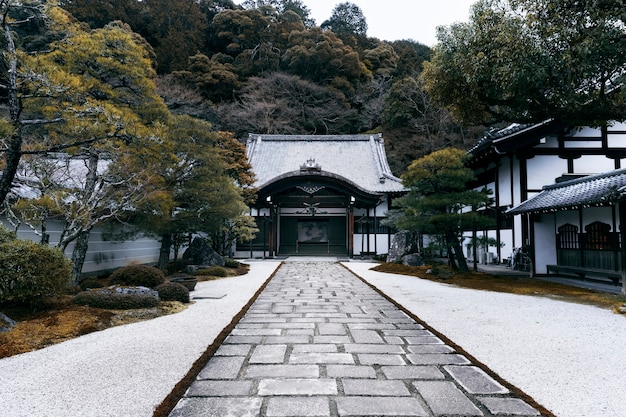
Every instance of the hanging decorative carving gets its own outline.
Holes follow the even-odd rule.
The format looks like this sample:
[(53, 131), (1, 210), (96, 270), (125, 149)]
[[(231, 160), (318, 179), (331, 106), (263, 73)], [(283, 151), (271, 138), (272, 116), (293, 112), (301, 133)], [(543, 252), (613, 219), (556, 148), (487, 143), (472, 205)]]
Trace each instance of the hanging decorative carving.
[(303, 171), (321, 171), (321, 165), (317, 163), (316, 162), (314, 158), (311, 158), (306, 161), (306, 163), (300, 166), (300, 170)]
[(300, 189), (309, 194), (314, 194), (321, 190), (325, 188), (325, 186), (319, 185), (298, 185), (297, 188)]
[(296, 210), (296, 214), (308, 214), (312, 216), (314, 216), (317, 214), (327, 214), (327, 212), (325, 211), (320, 211), (318, 207), (320, 203), (309, 204), (307, 203), (303, 203), (305, 207), (304, 208), (303, 210), (297, 211)]

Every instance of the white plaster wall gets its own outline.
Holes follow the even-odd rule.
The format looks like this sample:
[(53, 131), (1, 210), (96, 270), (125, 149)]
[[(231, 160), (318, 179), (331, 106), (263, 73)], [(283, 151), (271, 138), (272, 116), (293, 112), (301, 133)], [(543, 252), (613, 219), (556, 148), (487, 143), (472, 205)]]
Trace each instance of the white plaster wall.
[(527, 161), (527, 171), (528, 175), (527, 182), (529, 190), (540, 190), (543, 186), (555, 183), (555, 179), (567, 172), (567, 161), (554, 156), (544, 155), (539, 155)]
[[(137, 234), (134, 239), (123, 241), (112, 241), (108, 231), (100, 227), (96, 227), (91, 231), (87, 254), (82, 272), (87, 273), (109, 270), (135, 263), (142, 264), (153, 264), (158, 261), (160, 246), (160, 241), (156, 238), (146, 236), (142, 233)], [(48, 221), (47, 226), (47, 231), (50, 235), (49, 246), (56, 246), (59, 241), (63, 225), (61, 221)], [(19, 238), (39, 242), (41, 238), (25, 225), (21, 225), (17, 232)], [(71, 243), (65, 251), (66, 257), (70, 258), (75, 244)], [(9, 228), (14, 229), (3, 217), (0, 221)]]
[(587, 174), (596, 174), (610, 171), (614, 170), (615, 165), (613, 159), (610, 159), (602, 155), (584, 155), (579, 158), (573, 161), (574, 169), (574, 173)]
[(512, 202), (511, 194), (510, 189), (511, 185), (510, 164), (509, 158), (502, 158), (501, 165), (498, 169), (499, 192), (498, 201), (500, 206), (511, 206)]
[(612, 209), (609, 207), (591, 207), (583, 210), (583, 226), (581, 231), (585, 232), (584, 227), (596, 221), (599, 221), (611, 225), (611, 232), (616, 231), (612, 229), (613, 220)]
[(557, 260), (555, 230), (555, 215), (551, 214), (543, 214), (539, 221), (534, 221), (535, 249), (534, 247), (535, 259), (535, 272), (538, 274), (547, 274), (547, 265), (552, 264), (556, 264)]

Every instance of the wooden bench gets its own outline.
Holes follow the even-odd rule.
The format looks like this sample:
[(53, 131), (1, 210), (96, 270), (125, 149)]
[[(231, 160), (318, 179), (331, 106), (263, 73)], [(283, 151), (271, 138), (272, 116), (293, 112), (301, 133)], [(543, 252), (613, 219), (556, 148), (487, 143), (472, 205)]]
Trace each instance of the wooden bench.
[(611, 280), (615, 284), (617, 285), (622, 277), (622, 275), (620, 271), (578, 267), (574, 266), (558, 265), (547, 265), (547, 269), (548, 275), (552, 272), (556, 274), (560, 273), (573, 274), (577, 275), (581, 278), (585, 278), (586, 275), (589, 275), (599, 277), (605, 277)]

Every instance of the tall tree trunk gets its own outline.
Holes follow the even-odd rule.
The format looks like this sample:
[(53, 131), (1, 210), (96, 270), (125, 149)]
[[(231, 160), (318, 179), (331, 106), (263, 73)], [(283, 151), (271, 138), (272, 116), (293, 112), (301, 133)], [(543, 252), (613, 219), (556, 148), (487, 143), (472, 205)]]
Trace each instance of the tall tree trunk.
[(448, 255), (455, 261), (460, 272), (469, 272), (466, 260), (463, 254), (462, 248), (456, 233), (452, 232), (448, 232), (446, 235), (447, 245), (453, 253)]
[(170, 252), (173, 241), (171, 233), (166, 233), (161, 236), (161, 245), (159, 254), (159, 258), (157, 266), (160, 269), (164, 271), (168, 268)]
[[(72, 254), (73, 267), (72, 274), (72, 279), (74, 284), (78, 284), (86, 256), (90, 232), (93, 226), (92, 225), (88, 225), (77, 232), (75, 240), (75, 245)], [(83, 195), (87, 199), (94, 194), (97, 181), (97, 169), (99, 157), (95, 152), (89, 155), (87, 167), (88, 168)], [(88, 224), (92, 224), (89, 220)], [(89, 215), (91, 218), (91, 213)]]
[(72, 281), (74, 285), (78, 285), (82, 271), (83, 266), (85, 261), (87, 252), (89, 239), (90, 235), (90, 230), (86, 230), (81, 232), (78, 236), (75, 241), (75, 245), (73, 250), (71, 259), (73, 263), (72, 274)]
[(6, 75), (8, 79), (8, 100), (10, 120), (15, 130), (9, 139), (7, 148), (4, 154), (5, 164), (0, 181), (0, 203), (4, 202), (11, 189), (11, 186), (17, 172), (22, 150), (22, 133), (20, 120), (21, 108), (21, 103), (18, 93), (17, 70), (17, 54), (12, 32), (8, 22), (8, 11), (10, 7), (9, 2), (5, 1), (0, 3), (1, 23), (5, 38), (6, 48), (4, 54), (7, 71)]

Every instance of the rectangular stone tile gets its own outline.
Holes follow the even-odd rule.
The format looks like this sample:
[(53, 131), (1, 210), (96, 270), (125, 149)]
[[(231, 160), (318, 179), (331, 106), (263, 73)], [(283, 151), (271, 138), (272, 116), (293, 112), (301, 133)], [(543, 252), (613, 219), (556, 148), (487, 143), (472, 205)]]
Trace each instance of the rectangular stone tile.
[(265, 344), (291, 344), (306, 343), (310, 343), (311, 336), (305, 335), (287, 335), (285, 336), (267, 336), (263, 339)]
[(402, 329), (407, 330), (409, 329), (420, 330), (425, 328), (420, 324), (413, 322), (409, 323), (400, 323), (396, 324), (396, 328), (398, 329)]
[(263, 336), (236, 336), (230, 335), (225, 339), (224, 343), (227, 344), (257, 344), (262, 342), (263, 338)]
[(411, 329), (391, 329), (389, 330), (383, 330), (383, 334), (386, 336), (395, 336), (410, 337), (414, 337), (435, 336), (431, 332), (427, 330)]
[(336, 395), (338, 391), (337, 387), (337, 383), (335, 379), (263, 379), (259, 382), (258, 391), (258, 395), (263, 396), (288, 395), (300, 395), (304, 396), (321, 395)]
[(405, 344), (405, 342), (401, 337), (397, 336), (388, 336), (384, 337), (384, 342), (390, 344)]
[(287, 346), (278, 344), (276, 345), (257, 345), (254, 350), (249, 360), (249, 364), (279, 364), (284, 363)]
[(444, 375), (436, 366), (416, 366), (406, 365), (404, 366), (382, 366), (381, 369), (387, 379), (409, 379), (432, 380), (441, 380), (446, 379)]
[(325, 417), (330, 416), (329, 398), (325, 397), (276, 397), (268, 399), (266, 417)]
[(262, 398), (237, 397), (227, 398), (217, 398), (211, 397), (197, 398), (184, 398), (180, 400), (170, 415), (170, 417), (212, 416), (229, 417), (259, 417), (262, 403)]
[(414, 381), (413, 385), (417, 391), (424, 399), (433, 412), (438, 416), (448, 415), (479, 416), (484, 415), (469, 399), (463, 392), (458, 389), (454, 383), (447, 381)]
[(302, 353), (319, 352), (323, 352), (331, 353), (339, 351), (336, 344), (299, 344), (293, 346), (292, 353)]
[(214, 356), (247, 356), (252, 346), (253, 345), (243, 344), (241, 345), (221, 345), (216, 352)]
[(348, 328), (352, 331), (353, 330), (392, 330), (397, 328), (393, 324), (383, 323), (373, 321), (369, 323), (352, 323), (348, 324)]
[(357, 356), (361, 365), (404, 365), (406, 364), (401, 355), (383, 354), (357, 354)]
[(346, 327), (342, 324), (338, 323), (318, 323), (317, 327), (319, 335), (346, 335), (347, 331)]
[(354, 364), (354, 359), (352, 354), (346, 353), (315, 353), (312, 352), (308, 353), (292, 353), (289, 358), (289, 363), (296, 364)]
[(406, 353), (401, 345), (377, 344), (345, 344), (344, 347), (345, 351), (349, 353), (371, 353), (402, 354)]
[(384, 342), (380, 335), (376, 331), (372, 330), (351, 330), (350, 333), (352, 337), (354, 342), (359, 344), (370, 343), (384, 343)]
[(199, 380), (192, 383), (186, 395), (190, 397), (217, 397), (240, 396), (247, 396), (251, 394), (252, 390), (252, 381), (215, 380)]
[(350, 396), (350, 395), (379, 396), (409, 396), (411, 395), (407, 387), (402, 381), (396, 380), (384, 380), (342, 379), (341, 381), (343, 385), (345, 395)]
[(420, 337), (403, 337), (404, 341), (405, 339), (408, 344), (422, 345), (420, 344), (444, 344), (442, 340), (434, 336), (422, 336)]
[(313, 343), (329, 344), (343, 344), (350, 343), (350, 340), (348, 336), (334, 335), (336, 336), (314, 336), (313, 339)]
[(410, 363), (417, 365), (430, 365), (437, 364), (441, 365), (452, 364), (468, 364), (470, 363), (468, 359), (461, 355), (455, 354), (408, 354), (406, 356)]
[(348, 396), (344, 397), (338, 397), (336, 401), (338, 412), (340, 416), (377, 416), (381, 417), (388, 416), (410, 416), (427, 417), (428, 413), (424, 409), (417, 399), (409, 397), (402, 397), (398, 398), (388, 397), (371, 397)]
[(236, 379), (246, 357), (237, 356), (227, 357), (229, 356), (213, 356), (199, 374), (197, 379)]
[(232, 330), (231, 335), (236, 336), (279, 336), (281, 333), (281, 329), (244, 329), (236, 327)]
[(327, 376), (331, 378), (377, 378), (376, 371), (372, 366), (348, 365), (327, 365), (326, 370)]
[(424, 344), (420, 345), (409, 345), (408, 349), (410, 353), (421, 354), (437, 354), (435, 353), (445, 354), (454, 352), (453, 348), (447, 345), (441, 344)]
[(315, 365), (250, 365), (245, 368), (244, 378), (315, 378), (319, 377), (319, 366)]
[(286, 329), (285, 331), (285, 335), (288, 336), (295, 335), (299, 335), (314, 336), (314, 329)]
[(510, 391), (488, 375), (480, 368), (473, 366), (460, 366), (450, 365), (443, 368), (468, 392), (474, 394), (506, 394)]
[(305, 322), (286, 322), (284, 323), (271, 323), (267, 324), (267, 328), (282, 329), (314, 329), (315, 327), (315, 323)]
[(528, 416), (540, 416), (541, 413), (522, 400), (514, 398), (490, 397), (479, 397), (480, 402), (484, 404), (491, 413), (495, 415)]

